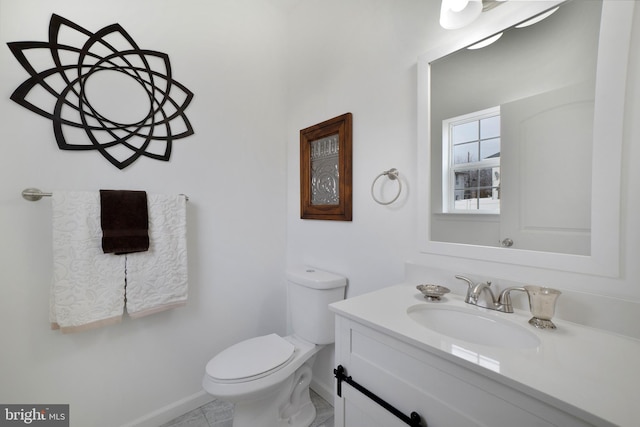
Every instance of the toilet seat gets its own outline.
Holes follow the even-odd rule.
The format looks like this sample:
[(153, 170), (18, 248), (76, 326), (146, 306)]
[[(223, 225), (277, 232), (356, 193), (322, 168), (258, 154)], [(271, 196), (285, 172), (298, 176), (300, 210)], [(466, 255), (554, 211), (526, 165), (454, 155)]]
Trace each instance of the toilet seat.
[(271, 334), (263, 336), (247, 339), (224, 350), (209, 361), (206, 367), (206, 373), (217, 382), (228, 383), (246, 382), (266, 376), (286, 365), (294, 357), (295, 346), (290, 342), (275, 334)]

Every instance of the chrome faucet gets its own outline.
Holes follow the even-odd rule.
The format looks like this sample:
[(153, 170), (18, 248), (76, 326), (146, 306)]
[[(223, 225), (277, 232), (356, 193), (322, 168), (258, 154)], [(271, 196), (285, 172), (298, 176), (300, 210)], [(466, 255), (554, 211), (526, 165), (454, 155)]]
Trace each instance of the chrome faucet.
[[(510, 292), (516, 290), (526, 292), (526, 289), (522, 287), (510, 287), (505, 289), (499, 294), (498, 298), (496, 298), (491, 288), (491, 282), (489, 281), (474, 284), (472, 280), (464, 276), (456, 275), (455, 278), (465, 281), (468, 287), (464, 302), (481, 307), (507, 313), (513, 313), (513, 308), (510, 295)], [(479, 298), (484, 290), (488, 293), (487, 304), (489, 305), (479, 305)]]
[(528, 294), (528, 291), (523, 287), (510, 287), (503, 290), (500, 294), (498, 299), (498, 303), (500, 310), (506, 313), (514, 313), (511, 299), (510, 292), (515, 290), (524, 292)]

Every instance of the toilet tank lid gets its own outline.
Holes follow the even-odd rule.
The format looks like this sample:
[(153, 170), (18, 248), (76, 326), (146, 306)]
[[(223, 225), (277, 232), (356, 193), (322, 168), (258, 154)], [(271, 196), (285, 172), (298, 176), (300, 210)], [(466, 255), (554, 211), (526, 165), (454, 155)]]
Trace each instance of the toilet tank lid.
[(332, 289), (346, 286), (347, 282), (346, 278), (337, 274), (324, 271), (313, 267), (304, 266), (287, 269), (287, 279), (292, 282), (314, 289)]

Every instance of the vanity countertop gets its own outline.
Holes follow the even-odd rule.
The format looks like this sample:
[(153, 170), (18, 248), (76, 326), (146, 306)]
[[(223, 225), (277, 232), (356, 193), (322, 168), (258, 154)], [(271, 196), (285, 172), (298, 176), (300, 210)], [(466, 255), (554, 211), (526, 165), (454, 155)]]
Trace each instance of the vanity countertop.
[[(401, 284), (331, 304), (330, 309), (336, 313), (387, 334), (395, 338), (482, 374), (494, 380), (521, 391), (570, 413), (587, 418), (597, 426), (603, 420), (618, 426), (640, 426), (640, 340), (626, 337), (554, 318), (557, 330), (539, 330), (528, 324), (530, 313), (516, 310), (516, 313), (508, 314), (465, 304), (462, 297), (449, 294), (438, 302), (427, 302), (413, 284)], [(528, 328), (540, 339), (540, 346), (529, 349), (492, 347), (454, 339), (418, 324), (407, 315), (407, 308), (417, 304), (436, 304), (481, 311), (484, 316), (496, 316)]]

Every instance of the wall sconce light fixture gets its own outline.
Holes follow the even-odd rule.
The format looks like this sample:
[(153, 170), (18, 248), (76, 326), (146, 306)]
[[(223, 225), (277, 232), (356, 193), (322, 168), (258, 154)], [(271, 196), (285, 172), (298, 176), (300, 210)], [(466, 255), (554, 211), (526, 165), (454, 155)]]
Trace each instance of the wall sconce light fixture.
[(440, 25), (446, 29), (459, 29), (469, 24), (479, 17), (482, 12), (483, 8), (482, 0), (442, 0), (440, 19)]

